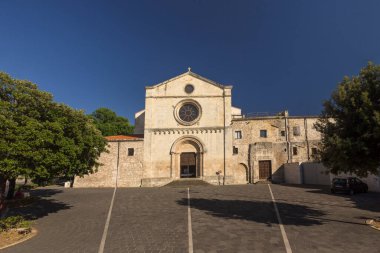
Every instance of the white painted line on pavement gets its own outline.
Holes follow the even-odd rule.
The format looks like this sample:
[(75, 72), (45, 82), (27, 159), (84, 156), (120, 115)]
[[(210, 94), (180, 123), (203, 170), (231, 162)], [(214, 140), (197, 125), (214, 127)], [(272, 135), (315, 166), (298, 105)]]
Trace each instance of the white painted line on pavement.
[(193, 247), (192, 230), (191, 213), (190, 200), (190, 195), (189, 188), (187, 188), (188, 205), (188, 233), (189, 249), (189, 253), (193, 253)]
[(271, 195), (272, 201), (273, 202), (276, 214), (279, 224), (281, 232), (285, 246), (286, 250), (287, 253), (292, 253), (292, 249), (291, 249), (289, 241), (286, 234), (285, 229), (282, 222), (277, 206), (276, 201), (273, 194), (271, 189), (270, 184), (268, 184), (269, 190)]
[(106, 222), (103, 233), (101, 241), (99, 248), (98, 253), (103, 253), (104, 251), (105, 244), (107, 236), (109, 225), (111, 217), (112, 210), (114, 201), (117, 188), (116, 186), (114, 189), (114, 190), (110, 206), (106, 221)]

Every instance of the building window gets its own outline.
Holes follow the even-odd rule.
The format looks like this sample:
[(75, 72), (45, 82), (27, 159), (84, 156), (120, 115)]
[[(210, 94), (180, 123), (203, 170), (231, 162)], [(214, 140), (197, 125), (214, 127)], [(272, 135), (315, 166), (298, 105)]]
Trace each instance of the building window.
[(281, 130), (280, 133), (281, 136), (285, 136), (285, 130)]
[(293, 155), (298, 155), (298, 151), (297, 147), (293, 147)]
[(260, 130), (260, 137), (265, 138), (267, 138), (267, 130)]
[(186, 103), (188, 104), (184, 104), (179, 110), (178, 113), (181, 120), (187, 123), (192, 122), (199, 118), (199, 111), (198, 107), (194, 104), (190, 103)]
[(311, 154), (313, 155), (317, 155), (318, 153), (318, 149), (314, 147), (315, 148), (311, 148)]
[(234, 155), (238, 154), (238, 148), (234, 146), (233, 147), (233, 153)]
[(185, 91), (187, 94), (191, 94), (194, 90), (194, 86), (190, 84), (187, 84), (185, 87)]
[(296, 136), (300, 136), (300, 127), (299, 126), (295, 126), (294, 128), (293, 126), (293, 135)]
[(134, 148), (128, 148), (128, 156), (134, 156)]
[(235, 139), (242, 139), (242, 135), (241, 131), (235, 131)]

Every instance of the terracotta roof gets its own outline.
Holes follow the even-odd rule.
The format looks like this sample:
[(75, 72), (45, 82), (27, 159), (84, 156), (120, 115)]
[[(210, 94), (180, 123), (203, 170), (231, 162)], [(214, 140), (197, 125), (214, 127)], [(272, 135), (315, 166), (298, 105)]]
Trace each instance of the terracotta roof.
[(133, 134), (129, 135), (121, 135), (111, 136), (107, 136), (104, 138), (108, 141), (118, 141), (133, 140), (137, 140), (142, 139), (144, 138), (143, 134)]

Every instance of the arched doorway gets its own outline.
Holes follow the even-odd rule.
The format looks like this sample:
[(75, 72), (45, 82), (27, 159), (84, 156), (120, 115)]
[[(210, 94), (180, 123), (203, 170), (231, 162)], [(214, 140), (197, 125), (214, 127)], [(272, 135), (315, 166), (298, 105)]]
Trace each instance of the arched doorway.
[(180, 178), (193, 178), (197, 177), (197, 160), (196, 162), (197, 154), (194, 152), (182, 152), (180, 155)]
[(203, 144), (196, 137), (190, 136), (186, 136), (178, 139), (173, 143), (171, 150), (171, 177), (176, 179), (185, 178), (203, 178)]
[(241, 163), (239, 163), (235, 170), (235, 179), (236, 183), (240, 184), (244, 184), (248, 183), (249, 179), (248, 174), (248, 168), (245, 164)]

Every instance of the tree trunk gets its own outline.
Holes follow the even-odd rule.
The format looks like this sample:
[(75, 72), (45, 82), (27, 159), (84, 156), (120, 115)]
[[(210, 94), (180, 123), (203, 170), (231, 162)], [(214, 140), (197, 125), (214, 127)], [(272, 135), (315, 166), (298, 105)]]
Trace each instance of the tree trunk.
[(75, 177), (76, 176), (72, 176), (70, 182), (70, 187), (73, 188)]
[(9, 179), (9, 188), (7, 196), (8, 201), (10, 199), (13, 199), (15, 191), (16, 182), (16, 178), (11, 178), (13, 179)]
[(0, 177), (0, 198), (4, 195), (6, 186), (6, 183), (7, 179), (5, 177), (1, 176)]

